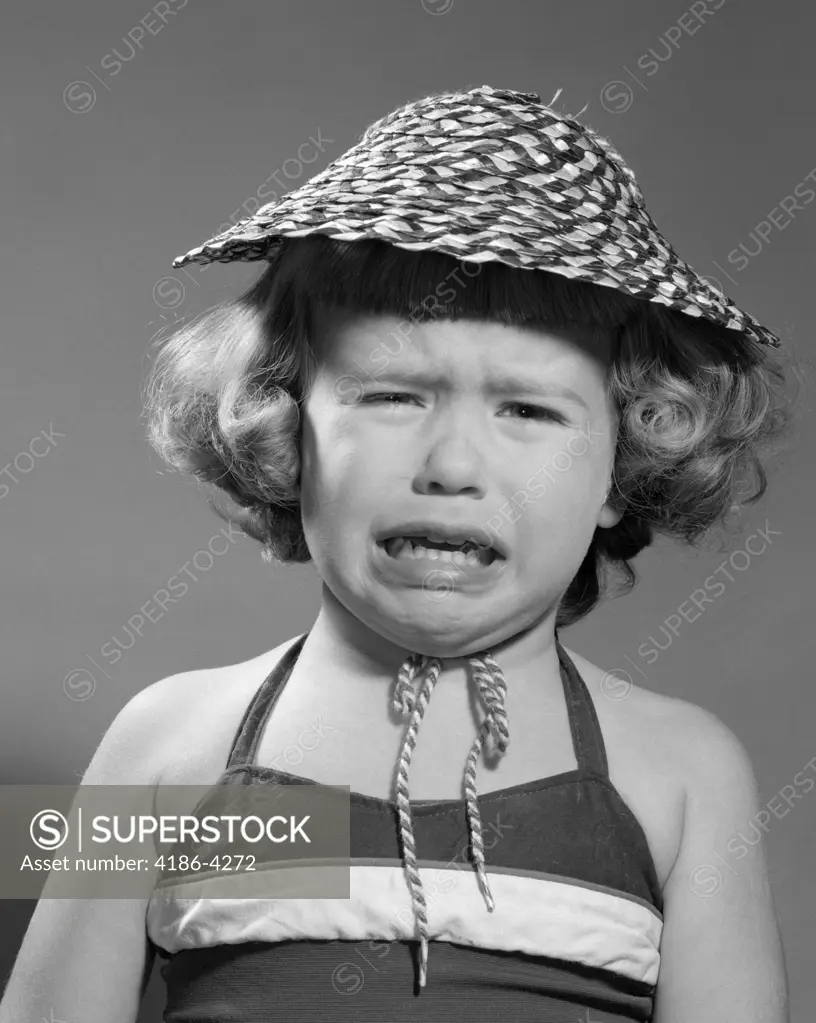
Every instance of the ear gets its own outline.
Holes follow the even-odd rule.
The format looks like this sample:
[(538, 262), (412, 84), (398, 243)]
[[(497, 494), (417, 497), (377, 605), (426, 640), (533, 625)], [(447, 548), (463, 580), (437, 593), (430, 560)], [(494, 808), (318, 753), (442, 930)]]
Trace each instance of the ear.
[(623, 508), (616, 507), (610, 500), (610, 494), (607, 492), (607, 497), (598, 514), (598, 526), (604, 528), (609, 528), (614, 526), (619, 522), (623, 515)]

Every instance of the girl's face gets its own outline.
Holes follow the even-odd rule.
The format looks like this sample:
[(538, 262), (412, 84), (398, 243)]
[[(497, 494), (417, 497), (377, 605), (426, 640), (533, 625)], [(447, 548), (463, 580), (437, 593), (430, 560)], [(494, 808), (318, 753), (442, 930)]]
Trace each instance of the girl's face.
[[(302, 518), (308, 547), (323, 582), (352, 615), (383, 638), (412, 651), (452, 658), (490, 647), (552, 615), (580, 565), (597, 526), (612, 526), (621, 516), (607, 505), (617, 433), (617, 418), (605, 391), (610, 339), (586, 327), (563, 330), (510, 326), (476, 320), (438, 321), (412, 325), (396, 316), (359, 314), (324, 309), (316, 320), (315, 345), (319, 367), (304, 405), (301, 472)], [(470, 537), (493, 549), (477, 562), (405, 555), (384, 539), (409, 534), (441, 537), (454, 530), (453, 544)]]

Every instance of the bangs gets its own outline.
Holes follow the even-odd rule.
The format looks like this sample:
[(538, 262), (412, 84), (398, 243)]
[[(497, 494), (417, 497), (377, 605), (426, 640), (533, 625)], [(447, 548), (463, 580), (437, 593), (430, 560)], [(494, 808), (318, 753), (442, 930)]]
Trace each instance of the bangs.
[(650, 303), (608, 288), (545, 271), (516, 268), (496, 261), (470, 262), (437, 251), (410, 251), (376, 240), (344, 242), (317, 235), (283, 241), (269, 270), (279, 295), (281, 287), (298, 308), (312, 303), (340, 307), (362, 313), (391, 314), (421, 322), (443, 319), (480, 319), (511, 325), (538, 325), (562, 328), (573, 326), (596, 327), (616, 331), (636, 313), (643, 315)]

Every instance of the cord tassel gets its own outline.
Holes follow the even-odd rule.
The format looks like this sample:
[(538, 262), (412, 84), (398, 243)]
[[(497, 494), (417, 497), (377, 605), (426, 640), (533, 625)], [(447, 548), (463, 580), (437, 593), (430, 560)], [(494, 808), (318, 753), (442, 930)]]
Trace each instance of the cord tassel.
[[(429, 952), (429, 936), (427, 904), (418, 867), (411, 809), (408, 776), (419, 727), (442, 668), (442, 660), (412, 653), (399, 669), (391, 705), (397, 712), (410, 717), (399, 756), (396, 780), (396, 800), (404, 864), (420, 940), (419, 989), (426, 987)], [(486, 742), (490, 737), (495, 754), (502, 757), (509, 745), (509, 727), (504, 704), (506, 684), (501, 670), (489, 651), (467, 658), (482, 699), (486, 707), (486, 716), (468, 755), (463, 781), (472, 854), (480, 887), (488, 909), (491, 913), (495, 907), (486, 872), (481, 820), (475, 783), (476, 765)], [(425, 676), (416, 695), (413, 682), (425, 672)]]
[(509, 726), (504, 704), (506, 692), (506, 683), (500, 668), (489, 652), (468, 658), (482, 698), (487, 708), (486, 716), (479, 733), (471, 748), (466, 764), (463, 782), (473, 859), (480, 885), (488, 910), (492, 912), (495, 906), (486, 872), (481, 819), (475, 782), (477, 762), (488, 736), (492, 737), (495, 754), (503, 756), (509, 746)]
[[(429, 658), (413, 653), (400, 668), (393, 698), (393, 707), (404, 715), (410, 713), (411, 717), (405, 735), (399, 757), (396, 785), (396, 800), (405, 867), (420, 939), (420, 959), (419, 982), (420, 989), (426, 985), (429, 944), (427, 908), (422, 881), (418, 870), (408, 780), (408, 773), (420, 723), (441, 670), (441, 661), (437, 658)], [(427, 669), (427, 673), (420, 688), (419, 695), (415, 697), (411, 684), (416, 676)]]

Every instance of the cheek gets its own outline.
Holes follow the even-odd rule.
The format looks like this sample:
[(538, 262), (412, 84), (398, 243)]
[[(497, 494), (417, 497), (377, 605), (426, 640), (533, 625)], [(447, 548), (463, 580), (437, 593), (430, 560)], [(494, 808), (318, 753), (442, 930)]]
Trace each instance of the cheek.
[(301, 444), (301, 502), (304, 521), (322, 518), (329, 523), (340, 519), (342, 512), (357, 508), (370, 511), (375, 505), (378, 493), (387, 496), (393, 474), (384, 470), (394, 464), (393, 443), (389, 448), (383, 445), (381, 436), (360, 436), (349, 428), (348, 423), (341, 415), (312, 415), (305, 416)]
[(515, 483), (517, 488), (503, 510), (516, 522), (513, 528), (520, 534), (528, 534), (528, 538), (545, 535), (558, 538), (559, 542), (569, 543), (572, 537), (583, 542), (584, 536), (594, 530), (599, 512), (604, 503), (609, 481), (609, 453), (606, 447), (593, 449), (577, 441), (569, 449), (564, 448), (554, 453)]

